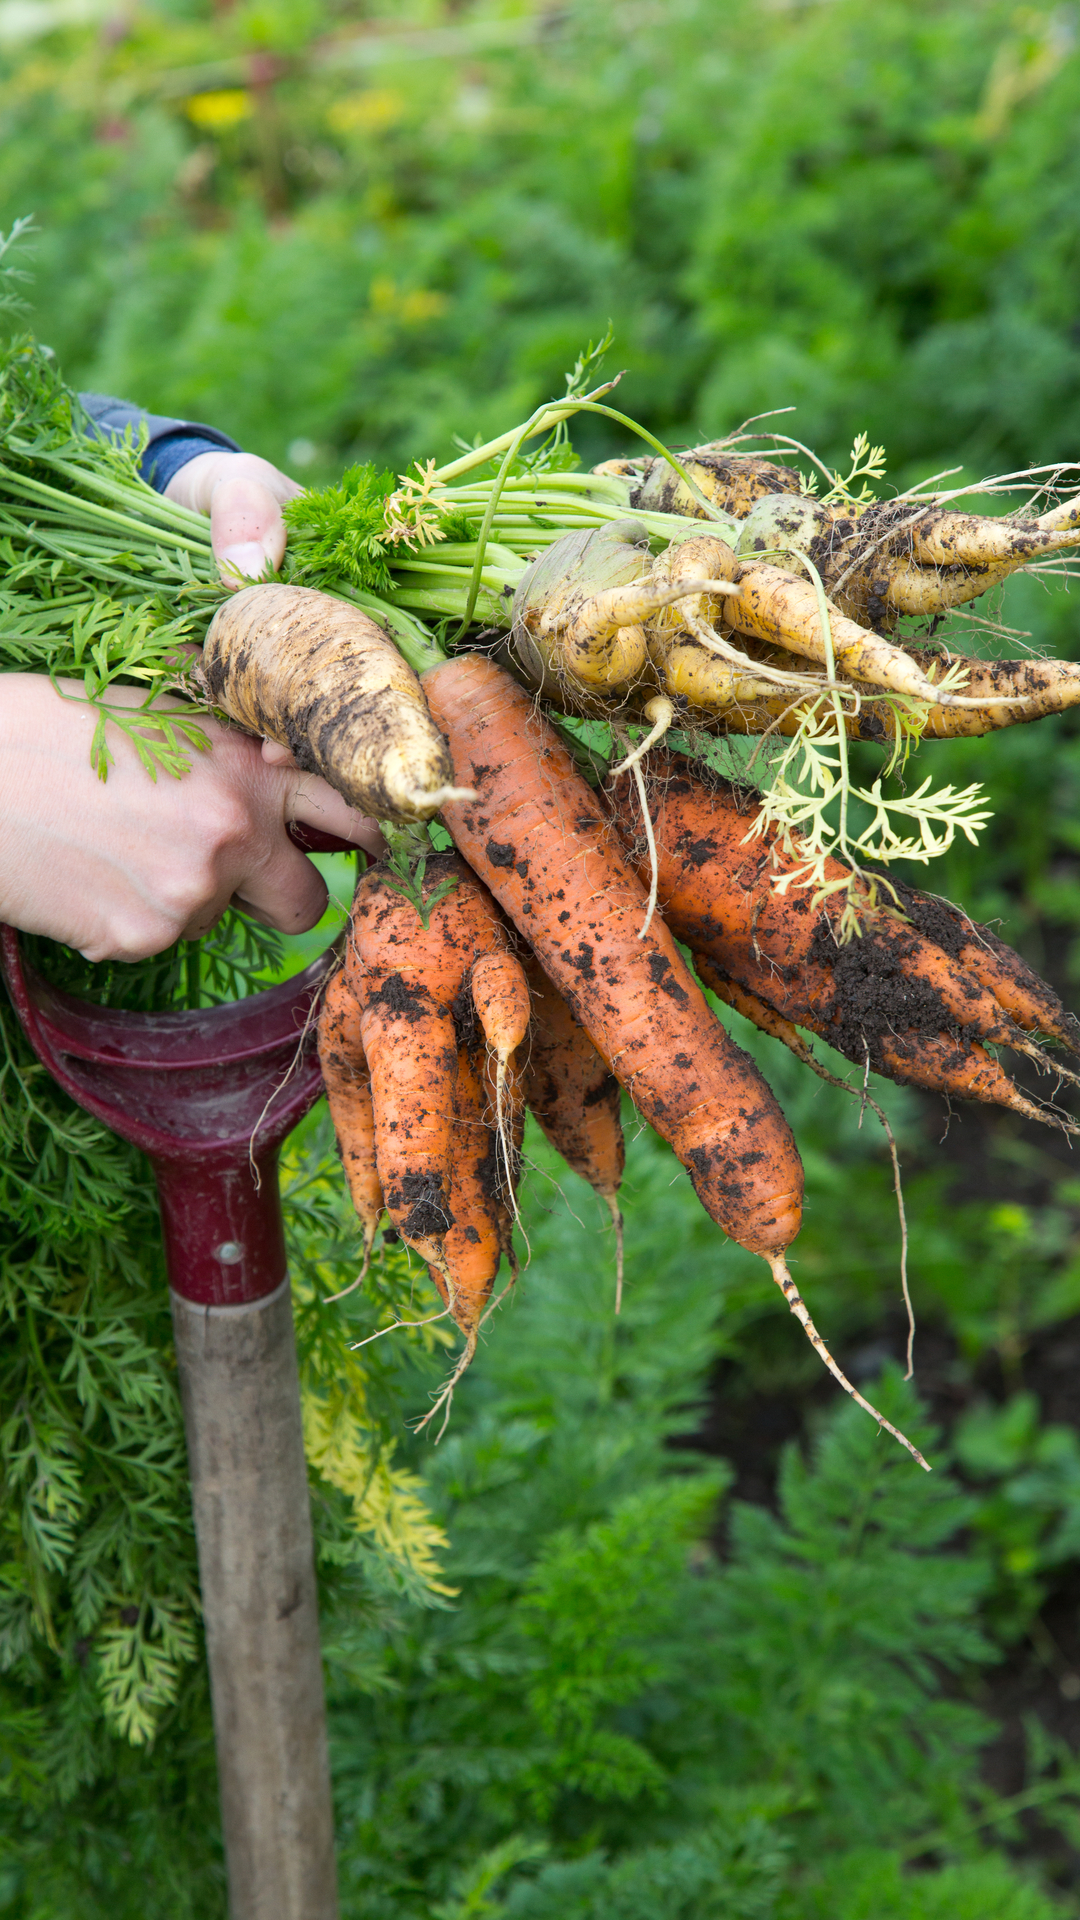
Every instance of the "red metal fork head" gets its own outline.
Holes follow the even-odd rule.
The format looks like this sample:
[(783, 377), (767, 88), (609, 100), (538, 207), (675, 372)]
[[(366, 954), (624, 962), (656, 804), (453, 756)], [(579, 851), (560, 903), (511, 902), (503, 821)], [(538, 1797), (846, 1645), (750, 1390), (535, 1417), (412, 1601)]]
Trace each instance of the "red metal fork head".
[(161, 1013), (130, 1012), (93, 1006), (52, 986), (24, 962), (15, 929), (3, 927), (0, 942), (4, 980), (29, 1039), (44, 1065), (74, 1100), (118, 1134), (145, 1150), (154, 1166), (159, 1188), (170, 1284), (183, 1296), (206, 1305), (240, 1304), (272, 1293), (285, 1276), (285, 1249), (276, 1167), (280, 1144), (322, 1091), (315, 1030), (318, 996), (334, 961), (329, 953), (291, 981), (243, 1000), (204, 1010)]

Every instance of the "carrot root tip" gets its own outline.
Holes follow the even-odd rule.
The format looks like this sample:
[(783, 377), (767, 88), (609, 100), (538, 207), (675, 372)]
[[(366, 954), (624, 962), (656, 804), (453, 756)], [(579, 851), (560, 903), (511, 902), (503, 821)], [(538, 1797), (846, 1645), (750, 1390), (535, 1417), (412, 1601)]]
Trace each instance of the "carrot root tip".
[(615, 1314), (620, 1316), (622, 1306), (624, 1278), (624, 1228), (623, 1217), (614, 1195), (603, 1195), (610, 1212), (616, 1240), (616, 1281)]
[(326, 1297), (323, 1304), (330, 1304), (343, 1298), (362, 1286), (369, 1272), (372, 1252), (377, 1226), (365, 1229), (364, 1247), (361, 1267), (357, 1276), (348, 1286), (331, 1296)]
[(445, 1432), (449, 1421), (455, 1388), (474, 1357), (477, 1345), (478, 1329), (474, 1328), (468, 1336), (466, 1345), (453, 1370), (428, 1413), (414, 1425), (414, 1432), (419, 1433), (425, 1429), (441, 1410), (444, 1418), (434, 1439), (434, 1443), (438, 1444)]
[(783, 1253), (765, 1255), (774, 1279), (784, 1295), (791, 1311), (799, 1321), (813, 1346), (833, 1376), (855, 1402), (904, 1447), (925, 1471), (931, 1472), (930, 1466), (921, 1453), (900, 1430), (890, 1423), (849, 1381), (831, 1355), (817, 1331), (786, 1264)]
[(651, 730), (619, 764), (611, 769), (609, 777), (614, 780), (629, 771), (638, 764), (669, 730), (675, 718), (675, 708), (673, 702), (665, 695), (659, 695), (650, 700), (644, 709), (644, 716), (653, 722)]
[(427, 815), (434, 814), (444, 806), (453, 802), (475, 802), (479, 797), (474, 789), (446, 786), (430, 791), (419, 787), (411, 789), (405, 797), (420, 811)]

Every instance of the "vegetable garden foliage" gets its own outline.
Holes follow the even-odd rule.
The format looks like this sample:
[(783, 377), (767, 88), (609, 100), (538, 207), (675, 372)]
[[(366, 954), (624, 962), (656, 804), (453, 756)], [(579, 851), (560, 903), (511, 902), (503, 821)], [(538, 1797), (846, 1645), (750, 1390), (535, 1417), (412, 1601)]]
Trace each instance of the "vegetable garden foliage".
[[(362, 15), (311, 0), (261, 0), (222, 12), (179, 0), (111, 26), (5, 46), (0, 194), (8, 217), (31, 208), (46, 225), (37, 263), (40, 328), (79, 383), (150, 395), (161, 408), (211, 418), (276, 459), (299, 439), (328, 478), (356, 456), (402, 466), (421, 444), (437, 455), (455, 433), (488, 433), (555, 390), (580, 341), (613, 319), (637, 414), (668, 438), (706, 439), (758, 409), (797, 403), (799, 436), (839, 462), (859, 427), (888, 447), (891, 463), (1010, 468), (1073, 449), (1080, 423), (1080, 351), (1070, 333), (1077, 306), (1075, 117), (1080, 71), (1069, 17), (1046, 3), (1018, 11), (1009, 0), (888, 0), (870, 11), (851, 0), (820, 8), (761, 8), (752, 0), (681, 0), (618, 6), (575, 0), (552, 21), (539, 6), (367, 5)], [(476, 42), (474, 22), (497, 18), (502, 48)], [(443, 31), (425, 48), (408, 29)]]
[[(738, 1506), (729, 1515), (723, 1560), (705, 1542), (727, 1474), (680, 1445), (720, 1340), (733, 1351), (756, 1316), (774, 1317), (763, 1284), (721, 1254), (666, 1151), (646, 1137), (632, 1145), (627, 1243), (634, 1281), (621, 1326), (612, 1323), (610, 1255), (589, 1190), (563, 1174), (572, 1212), (551, 1186), (557, 1163), (539, 1142), (527, 1216), (535, 1263), (461, 1390), (447, 1440), (423, 1456), (429, 1499), (452, 1544), (441, 1556), (442, 1605), (417, 1610), (371, 1554), (361, 1559), (332, 1490), (315, 1482), (344, 1913), (407, 1920), (494, 1916), (706, 1920), (716, 1913), (757, 1916), (997, 1914), (1001, 1920), (1048, 1920), (1063, 1909), (1005, 1858), (1016, 1816), (976, 1786), (979, 1750), (992, 1729), (974, 1702), (978, 1673), (997, 1657), (982, 1615), (994, 1581), (992, 1558), (960, 1534), (983, 1510), (943, 1469), (924, 1477), (849, 1409), (832, 1407), (808, 1460), (793, 1451), (782, 1470), (778, 1513)], [(89, 1661), (73, 1686), (11, 1686), (5, 1821), (7, 1909), (14, 1914), (151, 1916), (224, 1911), (213, 1833), (211, 1748), (200, 1670), (191, 1667), (148, 1755), (94, 1734)], [(325, 1138), (311, 1122), (298, 1161), (309, 1278), (325, 1284), (350, 1226), (336, 1186), (325, 1185)], [(1032, 1753), (1032, 1779), (1057, 1821), (1080, 1785), (1073, 1762), (1044, 1745)], [(396, 1387), (414, 1407), (443, 1371), (389, 1340), (388, 1371), (368, 1396)], [(813, 1252), (820, 1260), (847, 1206), (817, 1179)], [(922, 1444), (934, 1438), (895, 1375), (874, 1388)], [(319, 1316), (301, 1287), (300, 1330), (308, 1381)], [(82, 1778), (59, 1775), (55, 1755), (81, 1738)], [(855, 1128), (839, 1095), (829, 1119), (841, 1135)], [(855, 1136), (852, 1165), (873, 1157)], [(873, 1237), (870, 1213), (852, 1238)]]
[[(589, 1195), (560, 1176), (587, 1234), (538, 1177), (525, 1215), (536, 1259), (459, 1396), (441, 1449), (415, 1449), (402, 1426), (443, 1372), (442, 1353), (395, 1336), (353, 1354), (347, 1345), (422, 1300), (397, 1253), (382, 1260), (365, 1298), (318, 1305), (353, 1274), (357, 1245), (325, 1134), (309, 1121), (288, 1163), (309, 1456), (313, 1466), (346, 1915), (682, 1920), (780, 1914), (799, 1920), (1039, 1920), (1076, 1909), (1069, 1854), (1058, 1847), (1060, 1900), (1016, 1865), (1026, 1830), (977, 1783), (984, 1685), (1076, 1553), (1080, 1492), (1076, 1429), (1043, 1421), (1019, 1388), (1025, 1343), (1080, 1310), (1076, 1183), (1068, 1163), (1011, 1126), (970, 1121), (996, 1202), (959, 1201), (918, 1102), (877, 1088), (902, 1136), (917, 1311), (956, 1342), (957, 1455), (968, 1493), (891, 1455), (859, 1416), (829, 1402), (812, 1465), (788, 1460), (777, 1514), (742, 1507), (726, 1517), (722, 1561), (710, 1548), (718, 1474), (666, 1441), (692, 1426), (709, 1368), (722, 1356), (739, 1393), (777, 1389), (825, 1404), (813, 1357), (749, 1259), (720, 1245), (660, 1147), (638, 1140), (628, 1183), (628, 1306), (617, 1328)], [(3, 49), (0, 71), (0, 229), (29, 207), (39, 216), (33, 324), (78, 381), (213, 421), (305, 477), (332, 478), (351, 460), (389, 466), (496, 430), (554, 390), (580, 341), (614, 319), (629, 409), (675, 443), (729, 429), (754, 408), (799, 403), (784, 425), (837, 461), (865, 426), (900, 480), (965, 460), (966, 476), (1075, 452), (1080, 420), (1073, 132), (1080, 58), (1056, 9), (907, 1), (786, 11), (700, 0), (622, 10), (578, 0), (537, 46), (356, 67), (324, 45), (356, 19), (264, 0), (219, 14), (183, 5)], [(71, 1109), (3, 1016), (0, 1432), (3, 1466), (0, 1912), (27, 1919), (224, 1912), (181, 1434), (153, 1197), (144, 1162)], [(998, 809), (988, 844), (950, 853), (939, 884), (1065, 983), (1079, 920), (1080, 735), (1071, 719), (934, 749), (938, 779), (987, 783)], [(807, 1160), (809, 1202), (799, 1277), (839, 1346), (876, 1338), (895, 1293), (896, 1230), (887, 1160), (856, 1108), (741, 1034), (779, 1089)], [(142, 969), (98, 969), (52, 955), (65, 983), (130, 1005), (184, 1003), (193, 984), (175, 952)], [(203, 951), (200, 993), (240, 992), (274, 962), (261, 934), (234, 924)], [(1023, 581), (1007, 589), (1005, 618), (1049, 650), (1076, 651), (1069, 597)], [(1071, 1762), (1033, 1729), (1026, 1786), (1075, 1848)], [(979, 1401), (974, 1368), (1002, 1361), (1005, 1404)], [(461, 32), (478, 12), (430, 5), (416, 22)], [(915, 1432), (916, 1412), (895, 1383), (885, 1408)]]

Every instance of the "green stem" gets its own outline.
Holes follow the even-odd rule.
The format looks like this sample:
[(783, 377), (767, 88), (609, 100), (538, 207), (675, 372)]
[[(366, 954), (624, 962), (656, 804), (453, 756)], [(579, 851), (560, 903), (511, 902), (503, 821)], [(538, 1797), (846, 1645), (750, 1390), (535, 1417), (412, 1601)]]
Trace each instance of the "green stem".
[(720, 512), (695, 483), (672, 452), (660, 441), (630, 417), (612, 408), (599, 404), (590, 396), (577, 402), (579, 409), (608, 417), (628, 428), (658, 452), (676, 472), (694, 497), (706, 510), (706, 516), (710, 519), (721, 521), (729, 518)]
[(848, 840), (848, 812), (850, 793), (850, 782), (847, 732), (842, 698), (836, 683), (836, 666), (828, 603), (820, 573), (808, 557), (797, 550), (793, 550), (793, 556), (801, 562), (811, 577), (815, 591), (829, 680), (834, 683), (829, 695), (835, 717), (837, 736), (837, 755), (840, 768), (840, 811), (839, 844), (844, 856), (856, 871), (861, 871), (859, 864), (850, 851)]
[(137, 507), (147, 521), (159, 520), (164, 524), (184, 529), (197, 541), (205, 531), (204, 546), (210, 547), (209, 522), (202, 516), (170, 500), (142, 481), (125, 484), (112, 481), (90, 469), (65, 461), (58, 455), (42, 454), (34, 457), (71, 480), (73, 485), (84, 485), (108, 498), (113, 499), (133, 511)]
[(479, 447), (434, 472), (431, 479), (434, 484), (443, 484), (494, 459), (512, 445), (520, 446), (524, 439), (533, 437), (563, 422), (599, 395), (611, 390), (615, 383), (610, 381), (604, 383), (584, 400), (567, 400), (544, 403), (530, 418), (523, 428), (516, 428)]
[(464, 612), (459, 628), (453, 637), (454, 641), (461, 640), (471, 623), (480, 591), (485, 550), (500, 497), (514, 459), (525, 439), (535, 430), (535, 415), (507, 439), (505, 453), (489, 497), (477, 540), (477, 551)]
[(476, 613), (488, 624), (505, 627), (509, 624), (508, 615), (509, 601), (480, 588), (473, 603), (469, 605), (470, 595), (460, 588), (447, 585), (435, 588), (409, 587), (395, 593), (395, 604), (421, 612), (458, 619), (459, 626), (450, 638), (453, 645), (465, 634)]
[[(80, 560), (83, 572), (90, 572), (97, 578), (117, 583), (134, 590), (143, 598), (154, 596), (156, 583), (151, 579), (139, 578), (108, 566), (92, 557), (82, 558), (73, 548), (49, 537), (38, 525), (34, 529), (35, 544), (58, 557), (69, 565), (76, 559)], [(0, 504), (0, 531), (11, 531), (20, 534), (25, 530), (17, 523), (7, 523)]]
[[(69, 524), (73, 513), (98, 525), (104, 524), (137, 534), (142, 541), (147, 541), (148, 529), (145, 523), (92, 502), (73, 500), (69, 494), (20, 474), (0, 463), (0, 476), (17, 496), (39, 498), (49, 505), (55, 504), (55, 509)], [(202, 557), (206, 553), (207, 543), (193, 541), (177, 533), (170, 535), (170, 542)]]

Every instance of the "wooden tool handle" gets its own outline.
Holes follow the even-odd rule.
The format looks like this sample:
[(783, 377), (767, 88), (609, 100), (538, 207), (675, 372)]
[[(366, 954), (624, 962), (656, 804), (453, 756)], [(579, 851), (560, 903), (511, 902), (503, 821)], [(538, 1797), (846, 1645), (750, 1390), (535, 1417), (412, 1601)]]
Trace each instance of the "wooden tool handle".
[(291, 1301), (287, 1280), (270, 1295), (241, 1306), (205, 1306), (170, 1293), (185, 1418), (213, 1707), (228, 1877), (230, 1920), (337, 1920), (336, 1878), (312, 1540)]

